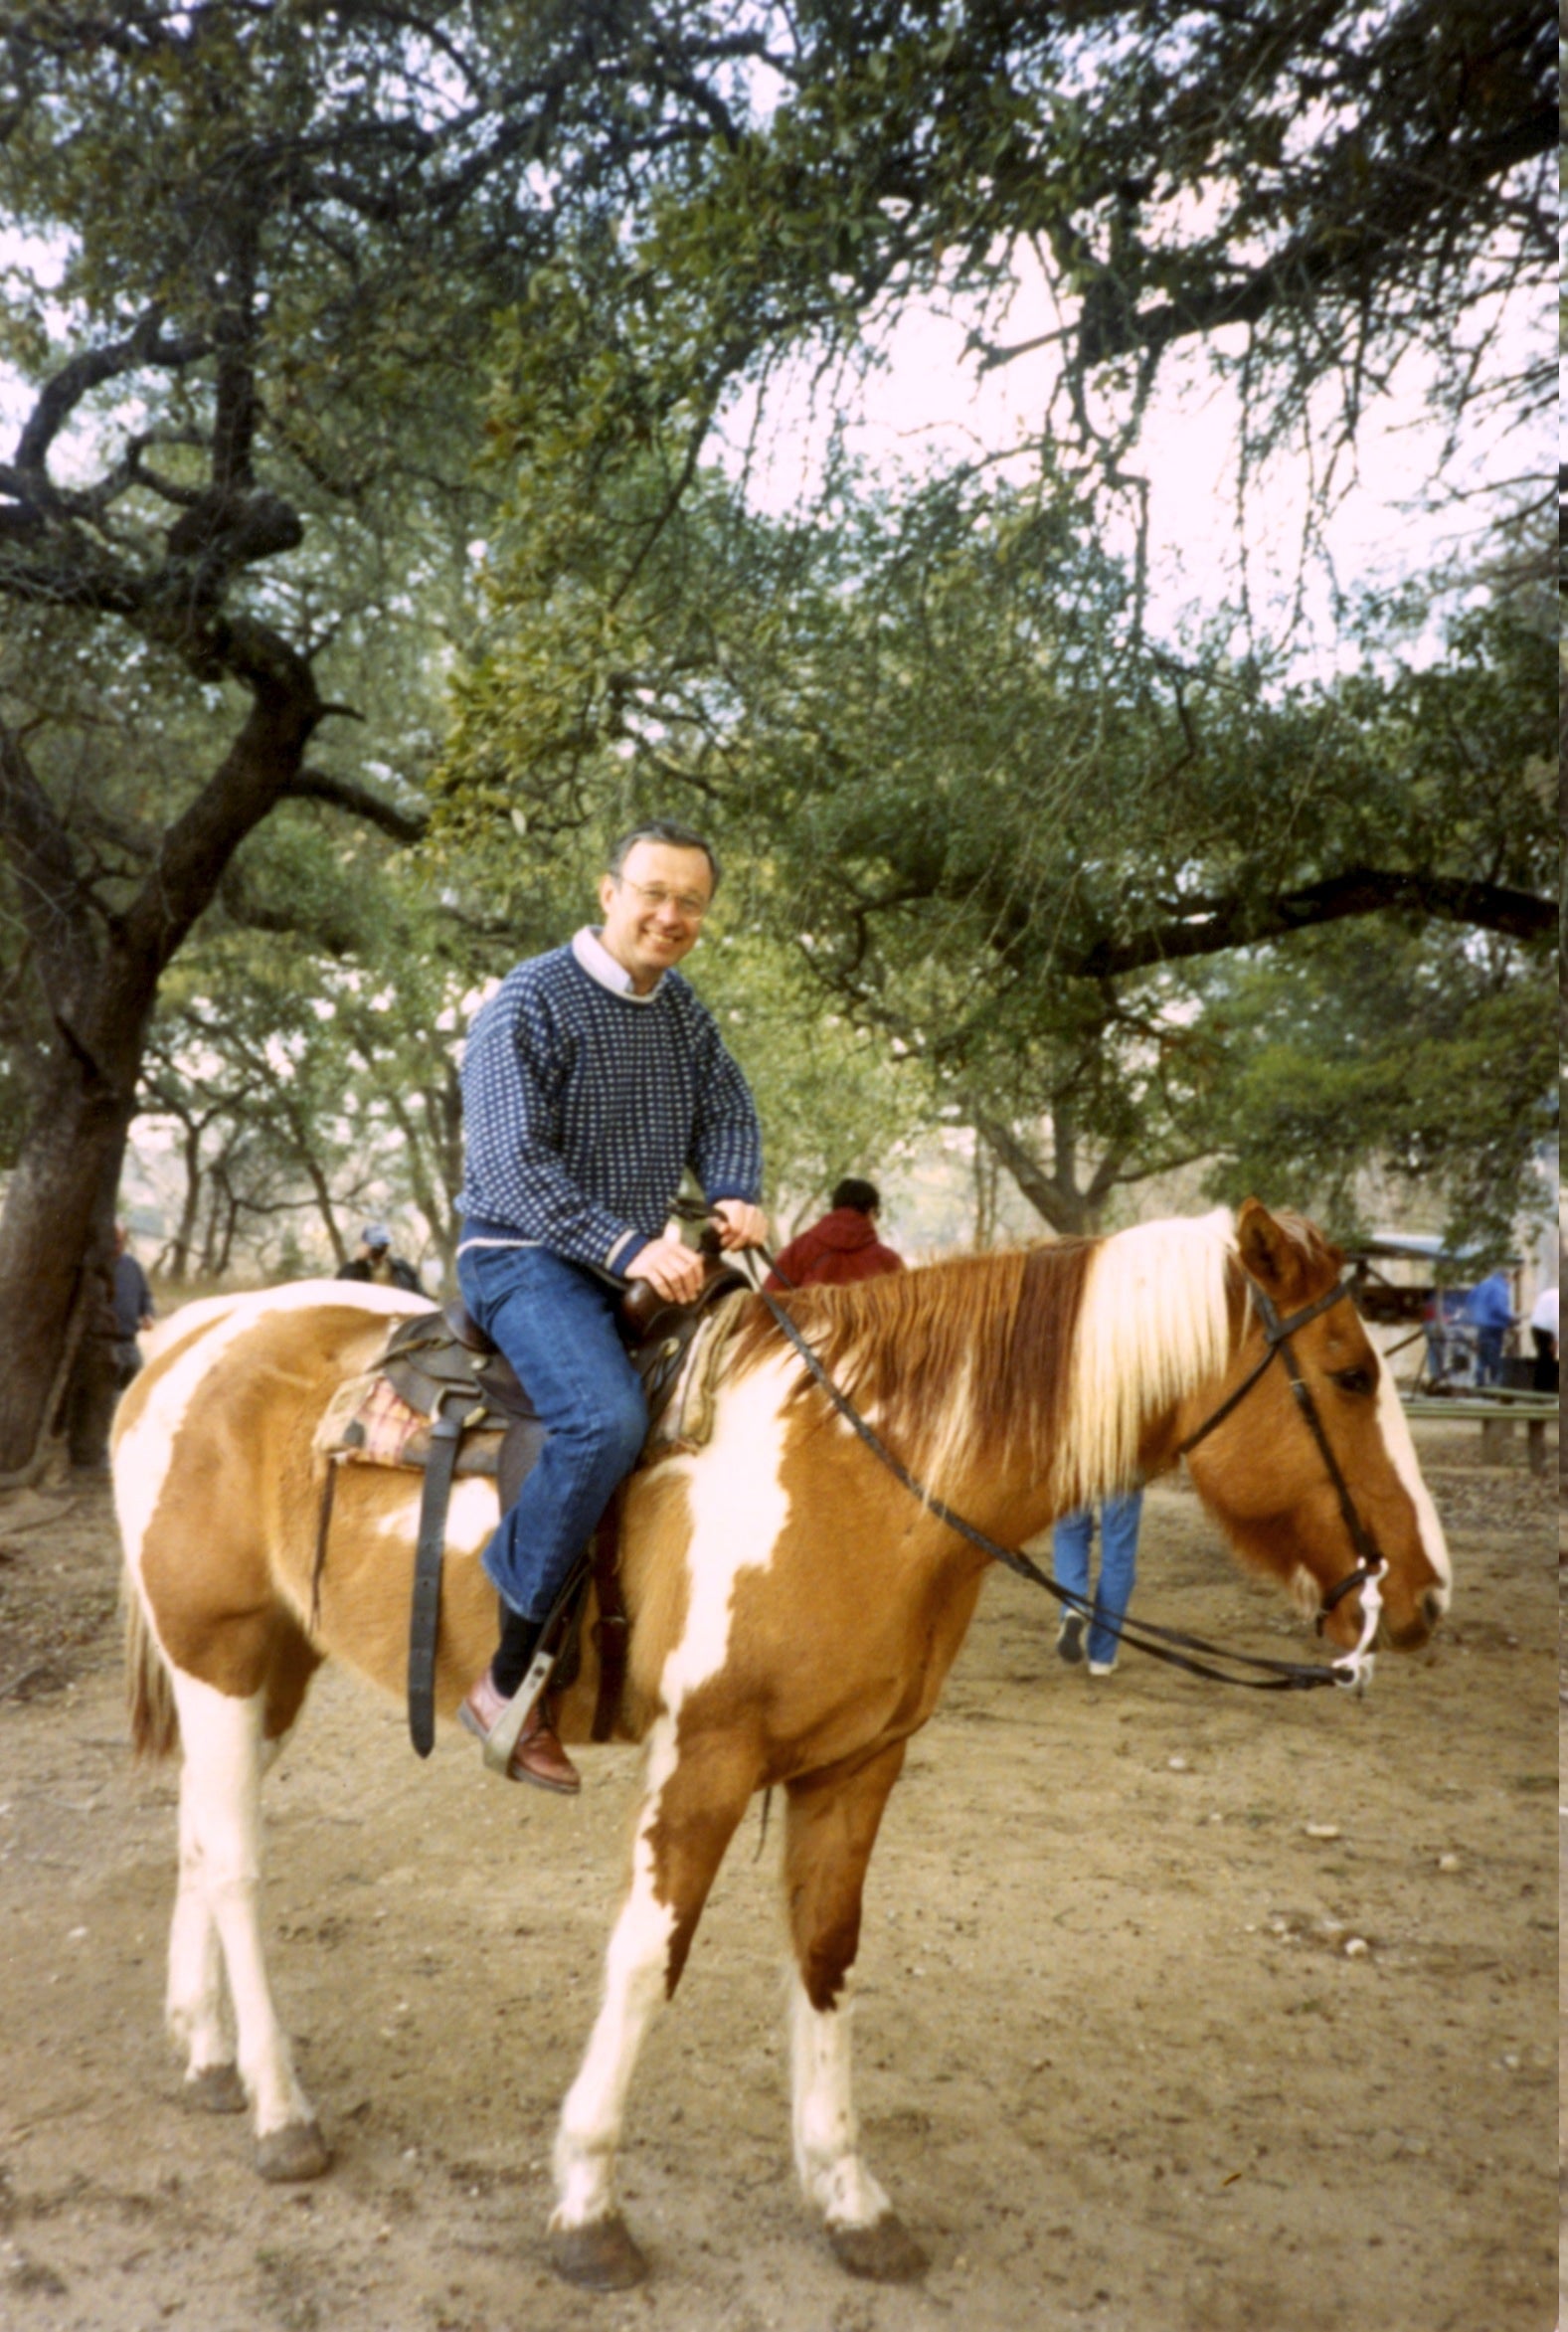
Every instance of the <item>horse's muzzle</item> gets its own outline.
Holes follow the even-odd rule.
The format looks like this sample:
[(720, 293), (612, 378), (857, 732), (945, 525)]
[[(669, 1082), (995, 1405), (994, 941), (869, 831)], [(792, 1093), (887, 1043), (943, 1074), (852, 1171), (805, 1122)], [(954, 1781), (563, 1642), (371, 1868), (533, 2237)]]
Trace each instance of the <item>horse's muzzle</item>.
[(1428, 1642), (1440, 1624), (1448, 1608), (1448, 1595), (1443, 1588), (1435, 1586), (1424, 1591), (1419, 1599), (1416, 1616), (1401, 1627), (1394, 1627), (1389, 1621), (1385, 1610), (1379, 1627), (1378, 1640), (1381, 1645), (1403, 1652), (1417, 1651)]

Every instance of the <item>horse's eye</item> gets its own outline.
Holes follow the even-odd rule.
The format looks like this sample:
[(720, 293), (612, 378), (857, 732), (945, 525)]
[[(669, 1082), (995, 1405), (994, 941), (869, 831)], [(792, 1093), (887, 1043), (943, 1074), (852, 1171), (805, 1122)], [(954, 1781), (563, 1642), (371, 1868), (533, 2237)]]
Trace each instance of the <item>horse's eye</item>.
[(1373, 1379), (1370, 1371), (1361, 1366), (1354, 1366), (1331, 1372), (1331, 1381), (1348, 1394), (1362, 1396), (1369, 1394), (1373, 1388)]

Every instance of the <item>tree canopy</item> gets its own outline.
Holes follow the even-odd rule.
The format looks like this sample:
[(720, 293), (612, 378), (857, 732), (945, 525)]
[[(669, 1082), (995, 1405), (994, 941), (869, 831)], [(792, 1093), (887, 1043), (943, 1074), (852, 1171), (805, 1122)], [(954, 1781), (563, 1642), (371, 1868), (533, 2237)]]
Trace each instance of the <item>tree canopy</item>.
[[(1547, 395), (1544, 350), (1523, 338), (1520, 313), (1553, 266), (1554, 51), (1541, 10), (1393, 3), (1386, 8), (948, 7), (887, 3), (756, 12), (770, 43), (747, 103), (619, 233), (564, 242), (497, 340), (489, 431), (508, 493), (490, 530), (489, 616), (437, 786), (436, 832), (470, 841), (525, 825), (541, 850), (617, 805), (683, 789), (756, 851), (759, 902), (838, 1008), (939, 1069), (950, 1097), (1059, 1228), (1091, 1221), (1118, 1180), (1212, 1149), (1222, 961), (1341, 921), (1495, 937), (1494, 976), (1528, 982), (1554, 920), (1538, 720), (1527, 709), (1547, 652), (1528, 609), (1497, 619), (1467, 700), (1466, 635), (1425, 692), (1399, 624), (1362, 615), (1363, 686), (1292, 681), (1264, 641), (1239, 665), (1220, 609), (1180, 655), (1147, 634), (1142, 532), (1122, 562), (1105, 550), (1107, 495), (1142, 506), (1137, 432), (1167, 354), (1196, 345), (1243, 385), (1248, 456), (1294, 434), (1317, 448), (1320, 508), (1333, 496), (1333, 461), (1413, 354), (1456, 445), (1471, 418), (1522, 431)], [(874, 362), (877, 331), (915, 302), (961, 302), (978, 364), (1053, 355), (1027, 485), (987, 454), (960, 473), (867, 484), (840, 458), (789, 523), (764, 521), (717, 452), (726, 400), (794, 355)]]
[[(1486, 933), (1490, 985), (1540, 997), (1556, 851), (1544, 707), (1551, 641), (1496, 602), (1457, 622), (1445, 661), (1400, 660), (1398, 611), (1367, 612), (1368, 666), (1344, 679), (1296, 680), (1216, 654), (1129, 656), (1116, 620), (1131, 585), (1051, 499), (940, 478), (897, 498), (840, 488), (829, 518), (773, 522), (745, 512), (722, 479), (699, 474), (675, 511), (662, 510), (671, 465), (636, 446), (567, 494), (557, 462), (521, 475), (512, 520), (529, 554), (497, 579), (489, 655), (462, 680), (452, 761), (437, 780), (435, 835), (500, 861), (523, 825), (542, 882), (573, 835), (674, 796), (742, 846), (746, 912), (795, 954), (807, 989), (929, 1075), (947, 1112), (978, 1130), (1046, 1220), (1062, 1230), (1092, 1226), (1118, 1185), (1201, 1157), (1264, 1156), (1237, 1139), (1222, 1062), (1246, 1052), (1243, 966), (1268, 945), (1343, 923), (1431, 936), (1431, 963), (1462, 968)], [(1472, 1204), (1479, 1182), (1460, 1166), (1466, 1121), (1458, 1116), (1445, 1143), (1405, 1146)], [(1494, 1182), (1494, 1209), (1516, 1201), (1540, 1110), (1516, 1111), (1514, 1166)], [(1344, 1196), (1345, 1180), (1312, 1171), (1298, 1148), (1295, 1194)], [(1537, 1043), (1516, 1054), (1518, 1077), (1544, 1095), (1551, 1074)], [(1400, 1143), (1399, 1085), (1386, 1081), (1388, 1143)], [(1363, 1160), (1372, 1144), (1370, 1110), (1355, 1118)]]
[[(1401, 930), (1491, 936), (1504, 987), (1544, 914), (1534, 793), (1476, 773), (1522, 766), (1509, 738), (1439, 772), (1396, 744), (1395, 684), (1362, 709), (1241, 666), (1210, 637), (1181, 657), (1146, 638), (1142, 547), (1108, 555), (1107, 496), (1142, 510), (1136, 430), (1172, 351), (1199, 347), (1239, 382), (1252, 449), (1294, 434), (1331, 454), (1415, 354), (1457, 441), (1478, 412), (1506, 429), (1531, 415), (1545, 380), (1514, 321), (1553, 264), (1554, 58), (1540, 10), (1472, 0), (1293, 0), (1273, 10), (1106, 0), (466, 0), (414, 15), (386, 0), (305, 9), (288, 0), (16, 0), (0, 30), (0, 197), (10, 221), (0, 352), (12, 442), (0, 449), (0, 848), (6, 857), (0, 1317), (28, 1317), (51, 1355), (45, 1369), (0, 1361), (0, 1470), (28, 1461), (104, 1262), (114, 1186), (161, 984), (190, 938), (271, 930), (331, 949), (329, 906), (252, 845), (278, 813), (332, 866), (334, 826), (412, 846), (436, 812), (430, 873), (498, 949), (560, 924), (556, 876), (627, 809), (678, 796), (727, 822), (758, 928), (751, 1010), (775, 1026), (792, 963), (803, 1017), (829, 1007), (853, 1061), (868, 1029), (903, 1063), (865, 1123), (897, 1124), (928, 1067), (1003, 1152), (1047, 1108), (1061, 1141), (1041, 1186), (1065, 1214), (1094, 1197), (1066, 1159), (1184, 1155), (1213, 1076), (1181, 1015), (1208, 1014), (1213, 965), (1331, 918), (1398, 917)], [(794, 522), (765, 521), (715, 455), (717, 426), (783, 363), (871, 364), (888, 319), (932, 299), (962, 310), (977, 368), (1048, 359), (1027, 469), (868, 487), (836, 460)], [(438, 689), (461, 655), (458, 738), (440, 754)], [(1289, 816), (1258, 819), (1263, 775), (1284, 777)]]
[(863, 357), (875, 332), (915, 304), (944, 303), (963, 315), (977, 367), (1046, 360), (1029, 378), (1039, 415), (1026, 443), (1052, 467), (1143, 514), (1148, 480), (1137, 468), (1138, 428), (1167, 357), (1194, 348), (1235, 377), (1243, 398), (1244, 464), (1292, 437), (1314, 448), (1319, 507), (1331, 501), (1363, 421), (1419, 358), (1429, 400), (1459, 437), (1472, 419), (1507, 448), (1500, 470), (1544, 509), (1543, 425), (1556, 393), (1539, 322), (1555, 268), (1557, 93), (1554, 24), (1541, 5), (1491, 0), (1290, 0), (1267, 9), (1187, 6), (1182, 0), (1079, 0), (1046, 9), (1016, 0), (818, 0), (818, 5), (717, 11), (763, 36), (746, 96), (612, 240), (577, 246), (576, 265), (537, 284), (587, 380), (575, 432), (608, 443), (657, 412), (682, 415), (695, 446), (730, 386), (793, 355)]

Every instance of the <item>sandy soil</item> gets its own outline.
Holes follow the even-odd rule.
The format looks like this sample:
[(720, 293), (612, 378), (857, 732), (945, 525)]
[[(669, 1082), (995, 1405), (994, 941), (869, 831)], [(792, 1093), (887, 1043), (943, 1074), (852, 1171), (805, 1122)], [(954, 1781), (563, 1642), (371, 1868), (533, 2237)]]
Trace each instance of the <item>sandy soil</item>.
[[(635, 2293), (595, 2301), (554, 2282), (542, 2258), (552, 2121), (590, 2025), (636, 1774), (633, 1751), (598, 1751), (577, 1806), (503, 1787), (455, 1732), (421, 1767), (394, 1708), (329, 1676), (268, 1789), (273, 1978), (337, 2161), (321, 2183), (288, 2190), (256, 2180), (246, 2122), (190, 2115), (159, 2025), (173, 1855), (173, 1769), (133, 1769), (122, 1745), (113, 1534), (102, 1491), (24, 1492), (0, 1502), (0, 2319), (8, 2331), (563, 2332), (583, 2325), (678, 2332), (1010, 2332), (1018, 2323), (1119, 2332), (1313, 2332), (1341, 2320), (1382, 2332), (1545, 2332), (1554, 2314), (1554, 1720), (1556, 1487), (1481, 1466), (1474, 1429), (1422, 1441), (1459, 1566), (1456, 1611), (1438, 1647), (1410, 1662), (1384, 1661), (1369, 1699), (1224, 1692), (1131, 1657), (1103, 1684), (1053, 1658), (1053, 1617), (1012, 1580), (995, 1580), (938, 1717), (916, 1744), (871, 1870), (858, 2027), (860, 2101), (872, 2163), (934, 2257), (923, 2287), (885, 2290), (845, 2279), (796, 2199), (788, 2152), (775, 1847), (752, 1821), (722, 1875), (681, 1992), (638, 2070), (623, 2167), (628, 2220), (651, 2253), (655, 2278)], [(1303, 1631), (1268, 1589), (1239, 1579), (1186, 1492), (1150, 1496), (1138, 1609), (1241, 1645), (1286, 1652)]]

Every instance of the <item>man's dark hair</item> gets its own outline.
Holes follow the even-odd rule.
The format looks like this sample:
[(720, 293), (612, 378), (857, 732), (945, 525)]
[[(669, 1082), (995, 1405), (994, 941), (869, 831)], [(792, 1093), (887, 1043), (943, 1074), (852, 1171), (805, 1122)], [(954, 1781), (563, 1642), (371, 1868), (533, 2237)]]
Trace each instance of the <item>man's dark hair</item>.
[(875, 1185), (860, 1177), (848, 1176), (841, 1179), (834, 1187), (830, 1203), (832, 1209), (851, 1208), (867, 1214), (881, 1206), (880, 1194)]
[(607, 860), (607, 870), (610, 877), (617, 880), (621, 877), (626, 857), (636, 843), (646, 840), (676, 848), (702, 851), (707, 858), (711, 872), (713, 892), (718, 888), (721, 870), (716, 851), (703, 835), (674, 821), (662, 818), (653, 818), (640, 823), (620, 836), (610, 847)]

